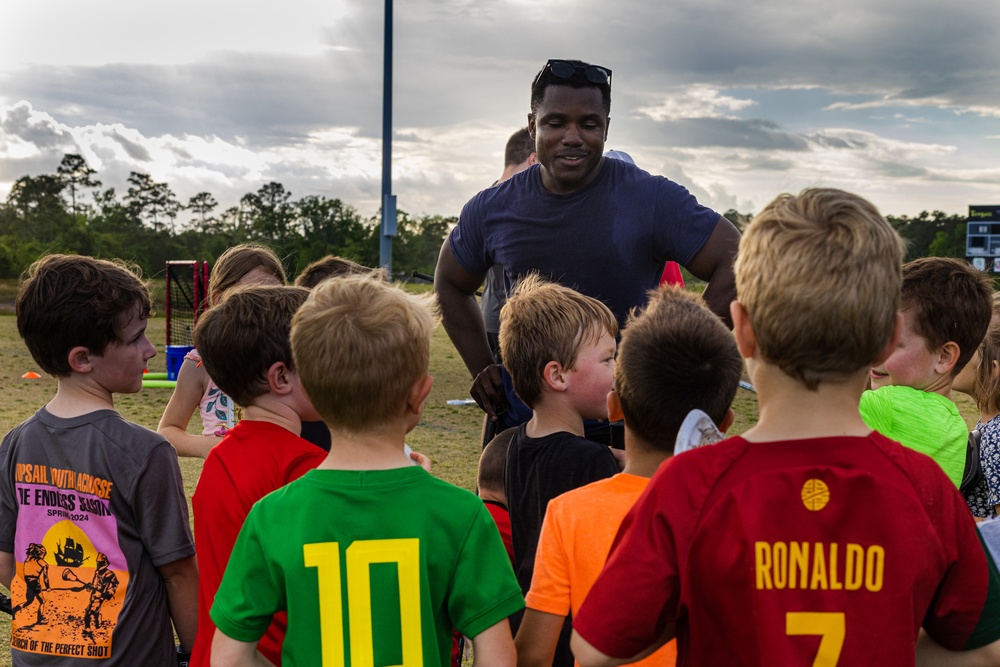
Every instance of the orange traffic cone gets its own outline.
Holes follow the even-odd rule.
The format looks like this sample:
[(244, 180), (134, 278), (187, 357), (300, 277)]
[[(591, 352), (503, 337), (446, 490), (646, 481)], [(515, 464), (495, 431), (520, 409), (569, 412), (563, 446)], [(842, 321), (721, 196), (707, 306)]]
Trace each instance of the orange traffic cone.
[(22, 379), (40, 379), (41, 377), (38, 373), (31, 371), (21, 375)]

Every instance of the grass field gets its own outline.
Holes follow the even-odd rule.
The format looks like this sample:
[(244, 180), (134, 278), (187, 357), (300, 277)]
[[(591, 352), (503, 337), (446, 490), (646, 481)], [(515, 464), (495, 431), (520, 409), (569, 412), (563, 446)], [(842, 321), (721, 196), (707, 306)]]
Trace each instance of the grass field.
[[(458, 486), (473, 490), (479, 451), (482, 414), (476, 406), (449, 406), (447, 400), (467, 398), (470, 381), (463, 362), (440, 326), (432, 339), (431, 370), (436, 380), (421, 422), (408, 438), (409, 445), (431, 457), (435, 475)], [(0, 394), (4, 399), (0, 405), (0, 432), (4, 433), (31, 415), (54, 395), (56, 383), (52, 378), (30, 380), (20, 379), (25, 372), (38, 370), (16, 332), (15, 317), (0, 314)], [(121, 396), (116, 399), (116, 406), (127, 419), (154, 429), (170, 396), (171, 389), (146, 389), (138, 394)], [(733, 407), (737, 417), (730, 434), (742, 433), (757, 420), (756, 395), (740, 389)], [(150, 371), (165, 371), (165, 357), (163, 353), (164, 320), (160, 317), (151, 319), (148, 331), (149, 338), (158, 346), (159, 354), (149, 362)], [(180, 464), (188, 497), (193, 493), (201, 470), (201, 461), (197, 459), (182, 459)], [(0, 667), (10, 667), (9, 640), (10, 618), (3, 614), (0, 620)], [(962, 412), (971, 425), (975, 425), (975, 410), (971, 401), (962, 395), (957, 395)], [(192, 433), (200, 429), (192, 422)]]

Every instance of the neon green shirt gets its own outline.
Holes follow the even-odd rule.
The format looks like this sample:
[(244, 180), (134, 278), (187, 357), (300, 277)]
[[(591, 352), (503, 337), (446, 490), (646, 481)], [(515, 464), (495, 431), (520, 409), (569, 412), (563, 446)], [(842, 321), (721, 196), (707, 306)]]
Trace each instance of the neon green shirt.
[(389, 470), (367, 471), (314, 470), (256, 503), (244, 523), (211, 610), (212, 619), (223, 633), (242, 642), (255, 641), (264, 633), (274, 613), (287, 609), (288, 621), (281, 661), (288, 665), (395, 665), (412, 664), (447, 665), (450, 659), (453, 627), (471, 638), (525, 606), (498, 530), (482, 502), (474, 495), (435, 478), (417, 466)]
[(864, 421), (869, 427), (910, 448), (928, 455), (937, 462), (956, 486), (960, 485), (964, 470), (969, 429), (953, 401), (938, 394), (919, 390), (905, 386), (891, 385), (863, 392), (860, 403), (860, 413)]

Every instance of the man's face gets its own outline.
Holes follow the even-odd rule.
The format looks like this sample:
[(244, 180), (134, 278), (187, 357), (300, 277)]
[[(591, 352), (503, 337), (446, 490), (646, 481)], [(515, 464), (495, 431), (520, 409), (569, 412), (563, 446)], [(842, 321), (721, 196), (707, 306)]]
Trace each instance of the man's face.
[(605, 112), (601, 92), (597, 87), (576, 88), (560, 85), (550, 85), (545, 90), (544, 96), (535, 113), (529, 114), (528, 121), (529, 131), (536, 141), (537, 158), (541, 166), (542, 181), (545, 188), (555, 194), (568, 194), (583, 188), (597, 176), (601, 163), (610, 119)]

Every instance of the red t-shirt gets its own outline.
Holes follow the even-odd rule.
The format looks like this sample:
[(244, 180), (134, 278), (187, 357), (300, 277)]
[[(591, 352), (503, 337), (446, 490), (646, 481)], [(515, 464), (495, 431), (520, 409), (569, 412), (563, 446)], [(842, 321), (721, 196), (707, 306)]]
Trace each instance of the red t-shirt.
[(506, 507), (496, 501), (484, 500), (486, 507), (497, 526), (499, 532), (507, 552), (513, 565), (514, 560), (510, 517), (509, 512)]
[[(320, 464), (328, 454), (322, 449), (277, 425), (266, 422), (242, 420), (228, 432), (212, 450), (206, 460), (193, 497), (195, 543), (200, 571), (197, 634), (190, 667), (208, 667), (215, 628), (209, 613), (239, 531), (253, 504), (262, 497), (296, 479)], [(287, 622), (283, 612), (277, 615), (258, 645), (258, 650), (274, 664), (281, 665), (281, 646)]]
[(915, 641), (921, 625), (941, 645), (952, 650), (977, 647), (1000, 638), (1000, 582), (985, 553), (965, 501), (933, 460), (874, 433), (866, 437), (841, 437), (751, 444), (739, 437), (675, 457), (660, 468), (636, 506), (625, 519), (608, 562), (575, 619), (575, 628), (591, 645), (609, 656), (627, 658), (656, 642), (669, 621), (676, 621), (679, 665), (810, 665), (821, 655), (825, 664), (913, 665)]

